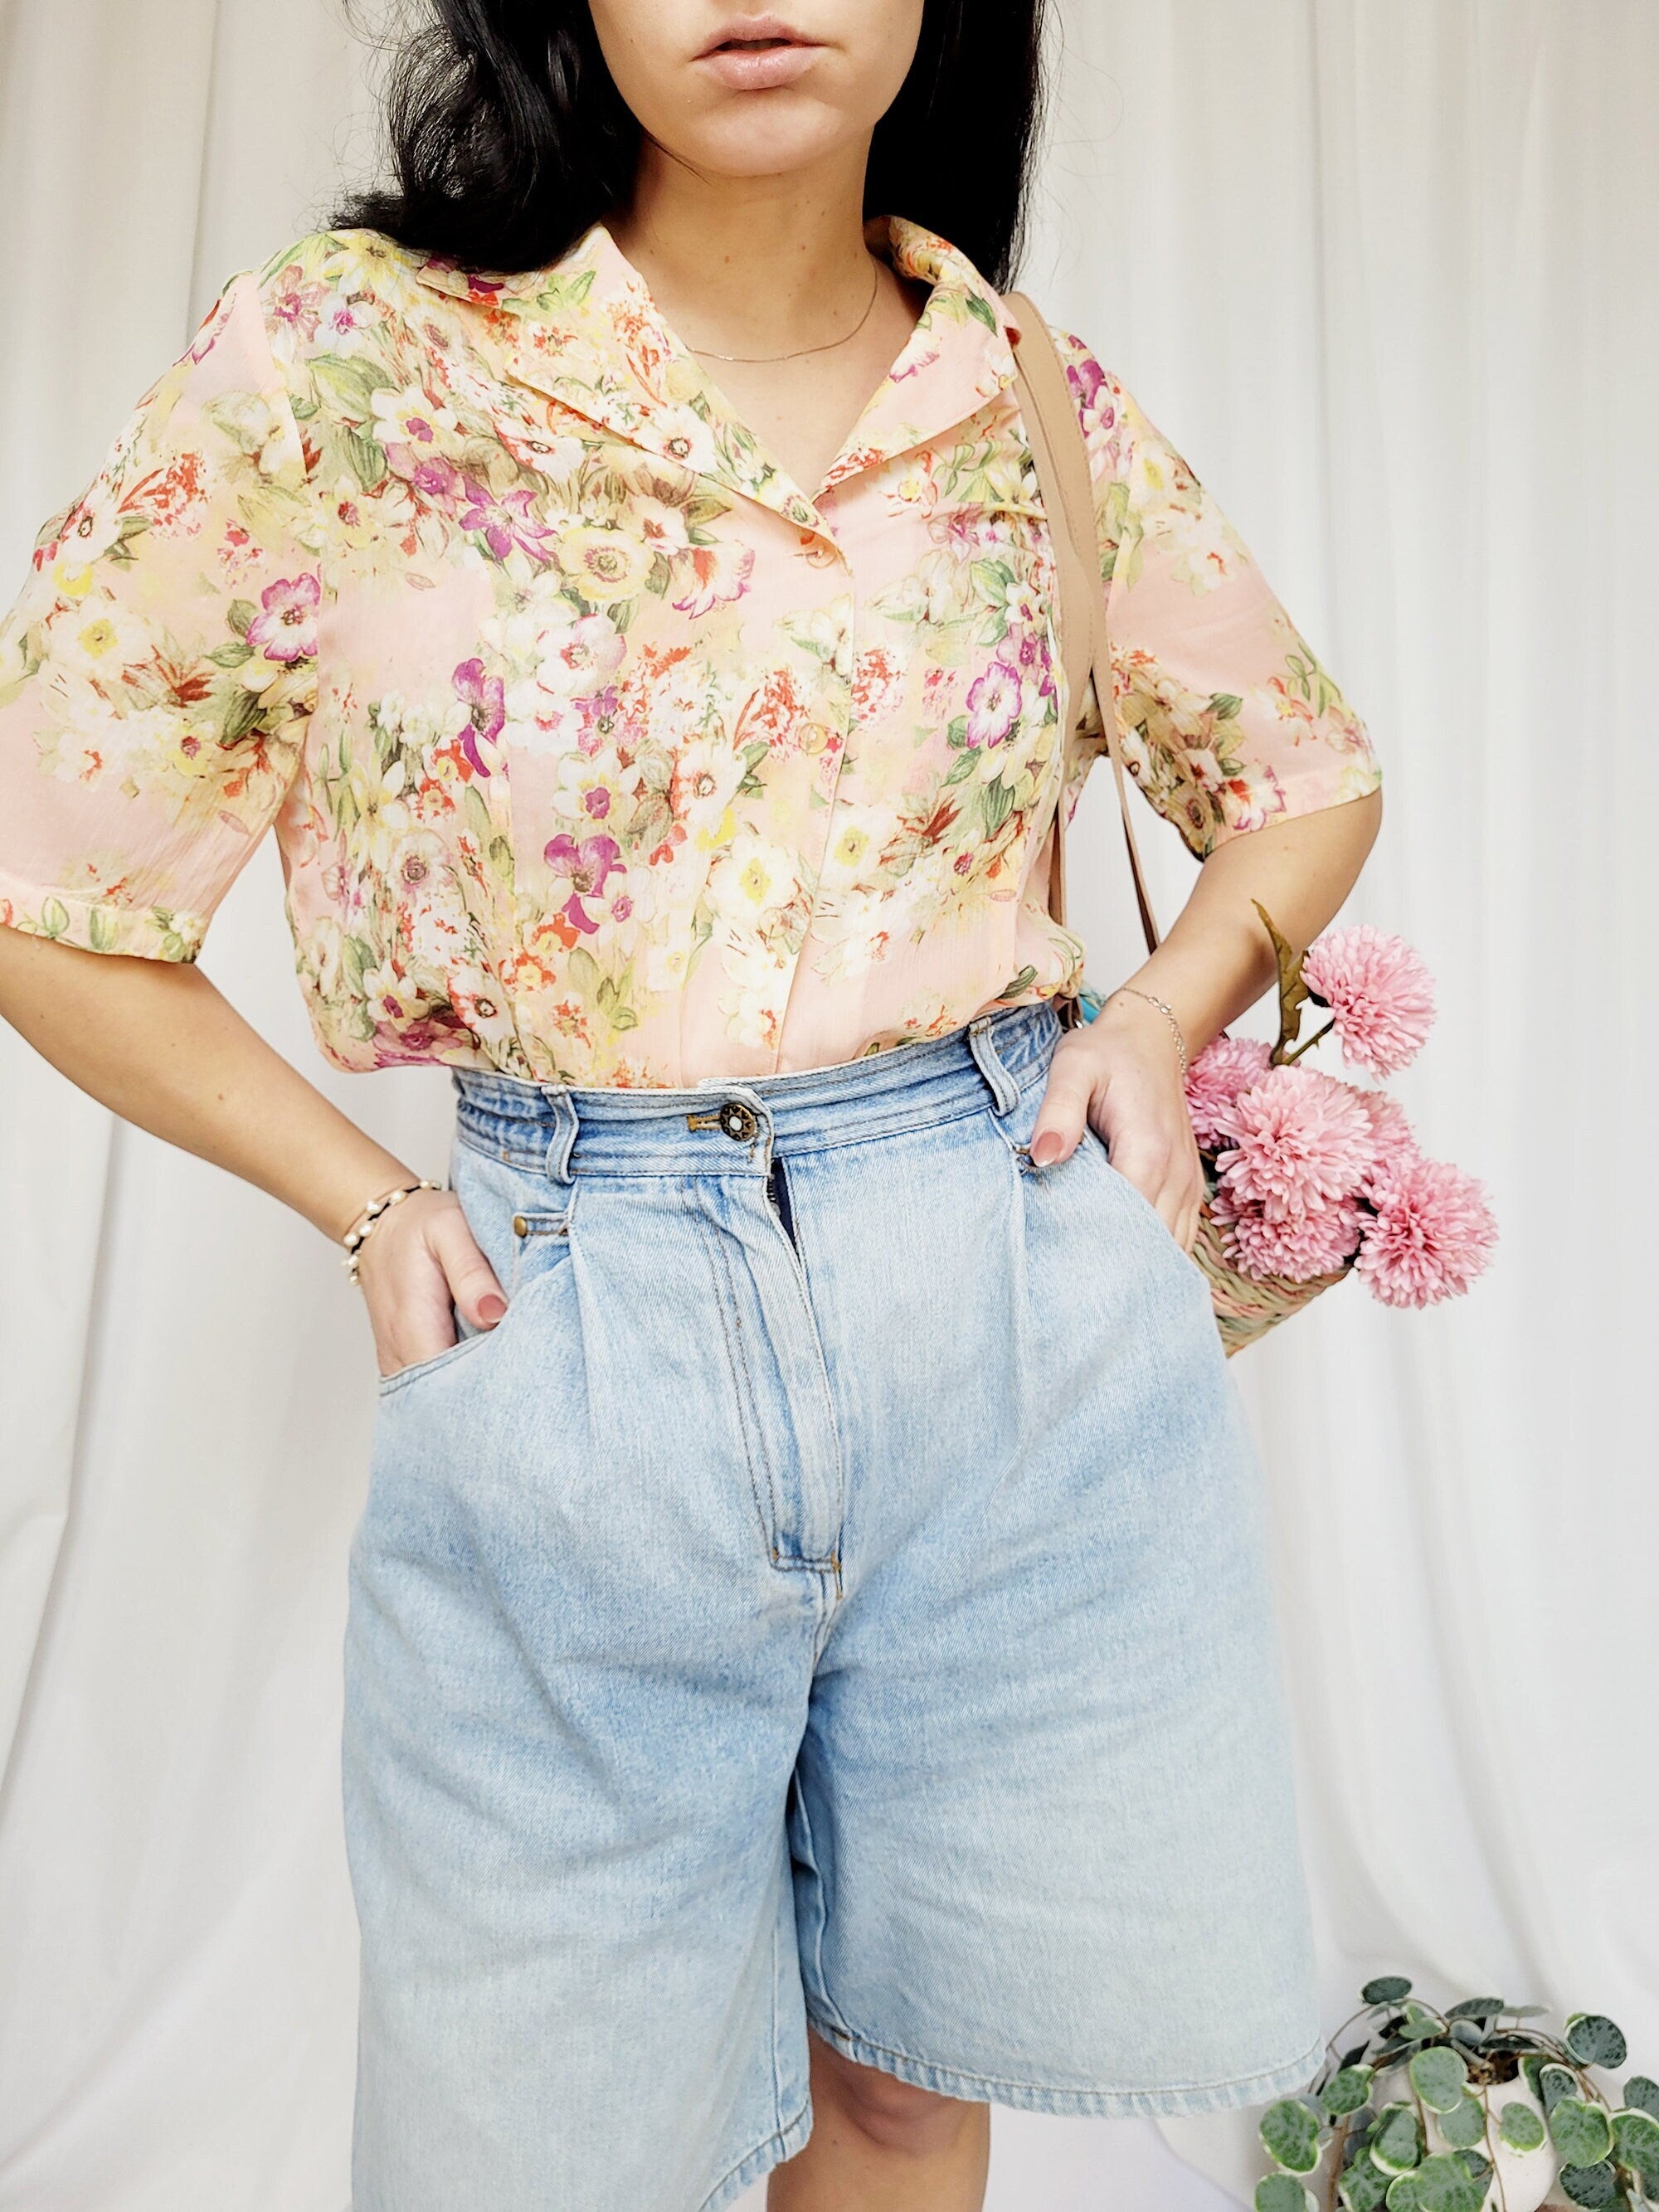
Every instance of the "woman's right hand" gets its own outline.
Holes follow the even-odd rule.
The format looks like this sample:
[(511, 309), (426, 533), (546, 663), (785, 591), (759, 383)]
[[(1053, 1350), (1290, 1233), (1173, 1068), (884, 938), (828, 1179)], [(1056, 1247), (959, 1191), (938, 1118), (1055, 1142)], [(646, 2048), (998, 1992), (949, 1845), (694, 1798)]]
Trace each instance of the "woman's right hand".
[(507, 1303), (500, 1282), (475, 1240), (458, 1198), (452, 1193), (420, 1190), (380, 1216), (360, 1249), (357, 1275), (370, 1315), (381, 1379), (434, 1357), (457, 1341), (451, 1306), (476, 1328), (491, 1328), (505, 1316)]

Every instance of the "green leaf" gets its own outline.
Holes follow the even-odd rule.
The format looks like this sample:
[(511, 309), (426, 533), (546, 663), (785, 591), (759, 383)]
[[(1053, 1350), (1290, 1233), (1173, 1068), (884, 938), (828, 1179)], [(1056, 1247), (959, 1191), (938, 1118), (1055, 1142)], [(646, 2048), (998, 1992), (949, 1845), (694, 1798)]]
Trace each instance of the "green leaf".
[(1571, 2203), (1589, 2209), (1589, 2212), (1610, 2212), (1623, 2203), (1623, 2192), (1613, 2165), (1602, 2161), (1586, 2166), (1565, 2165), (1558, 2179), (1562, 2190)]
[(109, 909), (102, 906), (92, 906), (88, 914), (88, 933), (90, 948), (100, 952), (112, 951), (116, 940), (116, 928), (113, 917)]
[(1389, 2212), (1420, 2212), (1417, 2173), (1414, 2170), (1393, 2181), (1388, 2189), (1385, 2202)]
[(1339, 2191), (1341, 2203), (1350, 2212), (1378, 2212), (1386, 2201), (1389, 2184), (1367, 2157), (1357, 2160), (1344, 2176)]
[(1320, 2153), (1319, 2121), (1309, 2106), (1295, 2099), (1283, 2099), (1268, 2106), (1259, 2123), (1259, 2135), (1265, 2148), (1279, 2166), (1296, 2174), (1311, 2172), (1318, 2164)]
[(1528, 2153), (1540, 2148), (1547, 2138), (1544, 2121), (1530, 2106), (1516, 2100), (1504, 2104), (1499, 2114), (1499, 2133), (1504, 2144), (1518, 2153)]
[(1462, 2020), (1482, 2020), (1498, 2016), (1506, 2009), (1500, 1997), (1478, 1997), (1462, 2001), (1450, 2008), (1445, 2015), (1449, 2022)]
[(1242, 711), (1243, 700), (1237, 695), (1218, 693), (1212, 695), (1210, 702), (1211, 709), (1218, 720), (1229, 720), (1237, 718)]
[(387, 465), (383, 448), (375, 441), (357, 431), (348, 429), (343, 434), (342, 441), (349, 465), (364, 490), (373, 490), (386, 476)]
[(1565, 2165), (1590, 2166), (1606, 2160), (1611, 2149), (1613, 2139), (1609, 2117), (1602, 2106), (1576, 2096), (1564, 2096), (1558, 2100), (1548, 2114), (1548, 2126), (1551, 2137)]
[(1632, 2075), (1626, 2081), (1624, 2091), (1624, 2102), (1628, 2108), (1642, 2111), (1659, 2117), (1659, 2083), (1644, 2075)]
[(1628, 2049), (1623, 2033), (1612, 2020), (1601, 2015), (1578, 2016), (1570, 2024), (1565, 2039), (1567, 2050), (1579, 2063), (1616, 2069), (1625, 2064)]
[(1490, 2179), (1494, 2170), (1492, 2162), (1482, 2154), (1471, 2148), (1463, 2148), (1457, 2150), (1455, 2154), (1458, 2161), (1471, 2178), (1484, 2185)]
[(234, 746), (256, 726), (262, 713), (264, 703), (260, 694), (245, 685), (238, 685), (229, 695), (225, 706), (218, 743), (223, 749)]
[(257, 610), (251, 601), (238, 599), (233, 600), (227, 610), (227, 619), (231, 629), (240, 636), (244, 636), (256, 617)]
[[(1279, 1034), (1273, 1053), (1273, 1065), (1281, 1064), (1288, 1048), (1297, 1040), (1302, 1009), (1310, 995), (1302, 980), (1302, 957), (1294, 951), (1259, 901), (1251, 901), (1269, 936), (1275, 955), (1279, 988)], [(1382, 1978), (1367, 1984), (1361, 1994), (1367, 2003), (1393, 2003), (1409, 1992), (1410, 1984), (1401, 1978)], [(1386, 1992), (1381, 1996), (1371, 1994), (1376, 1991)]]
[(1447, 2144), (1453, 2148), (1472, 2148), (1484, 2140), (1486, 2128), (1486, 2112), (1477, 2098), (1465, 2094), (1455, 2106), (1440, 2114), (1438, 2128)]
[(1480, 2212), (1486, 2191), (1484, 2183), (1473, 2178), (1456, 2157), (1443, 2154), (1428, 2158), (1411, 2178), (1416, 2185), (1414, 2203), (1419, 2212)]
[(1362, 2108), (1368, 2099), (1372, 2071), (1368, 2066), (1352, 2065), (1342, 2068), (1327, 2084), (1320, 2094), (1320, 2101), (1328, 2117), (1334, 2120), (1348, 2116)]
[(54, 939), (62, 936), (70, 928), (70, 915), (64, 903), (54, 896), (43, 901), (40, 916), (42, 931), (45, 935)]
[(1288, 2174), (1281, 2172), (1264, 2178), (1256, 2186), (1254, 2197), (1255, 2212), (1312, 2212), (1313, 2201), (1302, 2184)]
[(1463, 2099), (1468, 2081), (1468, 2068), (1460, 2052), (1444, 2044), (1418, 2051), (1409, 2062), (1408, 2072), (1413, 2088), (1425, 2105), (1438, 2114), (1453, 2111)]
[(1611, 2122), (1614, 2153), (1620, 2163), (1638, 2172), (1647, 2184), (1659, 2183), (1659, 2118), (1647, 2111), (1626, 2109), (1614, 2113)]
[(253, 657), (253, 649), (240, 640), (225, 643), (213, 649), (205, 656), (210, 662), (223, 670), (231, 670), (243, 665)]
[(1385, 2106), (1378, 2117), (1376, 2130), (1368, 2154), (1382, 2172), (1395, 2176), (1413, 2170), (1422, 2157), (1423, 2145), (1417, 2114), (1410, 2105), (1400, 2101)]
[(1540, 2068), (1538, 2093), (1547, 2116), (1559, 2100), (1574, 2094), (1577, 2086), (1576, 2077), (1570, 2069), (1553, 2063), (1546, 2063)]
[(975, 772), (981, 757), (977, 751), (969, 750), (962, 751), (943, 780), (942, 787), (948, 787), (961, 782)]
[[(1383, 2005), (1401, 2002), (1410, 1994), (1413, 1985), (1407, 1978), (1395, 1976), (1376, 1978), (1364, 1984), (1360, 1992), (1363, 2002), (1368, 2005)], [(1273, 924), (1264, 912), (1258, 907), (1258, 911), (1272, 935), (1277, 935)]]
[(969, 291), (963, 295), (968, 312), (988, 328), (994, 330), (998, 327), (995, 313), (988, 302), (975, 292)]
[(1400, 2033), (1407, 2042), (1422, 2042), (1443, 2033), (1443, 2024), (1437, 2014), (1413, 2002), (1407, 2005)]

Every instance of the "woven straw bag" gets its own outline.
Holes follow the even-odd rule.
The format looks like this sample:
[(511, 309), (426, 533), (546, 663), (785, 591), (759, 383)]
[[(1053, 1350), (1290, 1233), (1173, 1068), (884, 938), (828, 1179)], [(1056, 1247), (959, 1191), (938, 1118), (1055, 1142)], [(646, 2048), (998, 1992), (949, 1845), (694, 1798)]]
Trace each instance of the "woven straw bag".
[[(1045, 320), (1028, 295), (1009, 295), (1022, 333), (1015, 348), (1016, 382), (1044, 509), (1049, 519), (1058, 586), (1058, 630), (1064, 668), (1064, 694), (1070, 714), (1049, 873), (1049, 910), (1063, 926), (1065, 911), (1065, 805), (1076, 748), (1104, 744), (1113, 769), (1132, 877), (1147, 951), (1155, 951), (1161, 939), (1138, 850), (1117, 726), (1089, 458), (1080, 419), (1064, 367)], [(1250, 1276), (1231, 1266), (1206, 1196), (1193, 1258), (1206, 1278), (1223, 1345), (1231, 1357), (1345, 1277), (1347, 1267), (1304, 1282)], [(1098, 1008), (1101, 998), (1085, 987), (1080, 998), (1057, 1001), (1057, 1012), (1068, 1028)], [(1096, 698), (1101, 735), (1085, 736), (1091, 689)], [(1200, 1152), (1209, 1191), (1213, 1195), (1217, 1172), (1213, 1152)]]

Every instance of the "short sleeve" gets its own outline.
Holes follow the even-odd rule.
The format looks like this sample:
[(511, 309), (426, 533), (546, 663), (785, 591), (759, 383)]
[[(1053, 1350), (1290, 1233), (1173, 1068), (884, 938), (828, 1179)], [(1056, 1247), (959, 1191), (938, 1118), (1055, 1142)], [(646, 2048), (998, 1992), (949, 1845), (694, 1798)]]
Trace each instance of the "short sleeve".
[(1146, 797), (1200, 859), (1240, 832), (1366, 795), (1381, 786), (1381, 769), (1366, 730), (1273, 594), (1246, 547), (1184, 460), (1079, 340), (1057, 332), (1090, 447), (1117, 720), (1126, 765)]
[(230, 279), (188, 349), (143, 396), (84, 494), (40, 532), (24, 589), (0, 623), (0, 922), (91, 950), (179, 961), (197, 957), (209, 918), (272, 819), (294, 779), (315, 696), (320, 581), (306, 456), (294, 410), (269, 342), (257, 276), (246, 270)]

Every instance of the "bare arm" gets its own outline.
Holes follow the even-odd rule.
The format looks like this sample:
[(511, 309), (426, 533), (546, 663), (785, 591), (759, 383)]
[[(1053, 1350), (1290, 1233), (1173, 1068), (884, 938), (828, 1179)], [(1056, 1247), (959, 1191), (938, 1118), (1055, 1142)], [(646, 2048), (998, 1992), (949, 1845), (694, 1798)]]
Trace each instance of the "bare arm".
[[(330, 1238), (342, 1236), (370, 1196), (416, 1179), (406, 1164), (368, 1137), (258, 1036), (195, 965), (88, 951), (0, 926), (0, 1015), (69, 1079), (125, 1120), (252, 1182), (298, 1212)], [(453, 1340), (452, 1300), (476, 1326), (489, 1326), (505, 1307), (499, 1285), (471, 1237), (458, 1203), (449, 1194), (419, 1194), (382, 1218), (364, 1247), (360, 1269), (383, 1374), (429, 1355)]]
[[(1259, 901), (1291, 945), (1301, 950), (1326, 927), (1352, 889), (1381, 825), (1381, 791), (1361, 799), (1316, 810), (1228, 840), (1206, 860), (1187, 903), (1161, 946), (1126, 981), (1166, 1001), (1176, 1017), (1192, 1057), (1275, 980), (1274, 956), (1252, 902)], [(1095, 1021), (1067, 1035), (1056, 1054), (1032, 1143), (1033, 1161), (1043, 1166), (1067, 1157), (1082, 1138), (1085, 1120), (1107, 1143), (1115, 1164), (1144, 1193), (1187, 1249), (1195, 1239), (1203, 1188), (1201, 1170), (1184, 1101), (1178, 1055), (1165, 1018), (1145, 1000), (1119, 992), (1109, 999)]]

